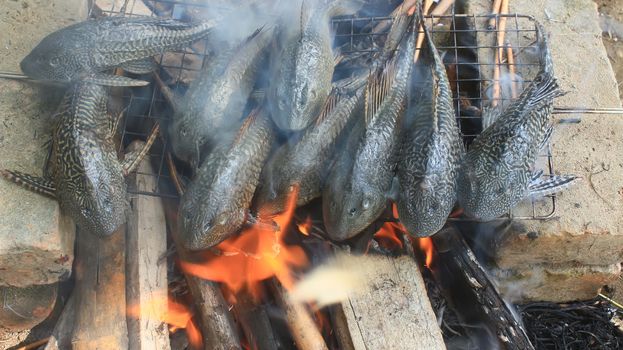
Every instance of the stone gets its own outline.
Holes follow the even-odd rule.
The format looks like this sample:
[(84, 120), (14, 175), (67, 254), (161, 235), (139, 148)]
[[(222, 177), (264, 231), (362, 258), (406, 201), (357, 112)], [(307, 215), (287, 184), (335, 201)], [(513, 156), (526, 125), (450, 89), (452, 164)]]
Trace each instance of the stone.
[[(549, 220), (518, 220), (506, 233), (495, 237), (495, 261), (502, 269), (541, 263), (562, 264), (572, 262), (593, 265), (610, 265), (623, 261), (623, 163), (623, 158), (612, 151), (623, 149), (623, 118), (605, 115), (585, 114), (570, 115), (554, 114), (555, 129), (552, 141), (552, 152), (555, 172), (561, 174), (575, 174), (583, 178), (570, 188), (558, 194), (556, 201), (556, 210)], [(556, 99), (555, 106), (592, 108), (603, 107), (621, 107), (615, 78), (603, 44), (595, 3), (590, 0), (552, 1), (540, 0), (516, 0), (510, 2), (510, 12), (533, 16), (542, 23), (549, 35), (555, 71), (565, 95)], [(472, 0), (467, 10), (474, 14), (489, 13), (491, 1)], [(581, 123), (556, 123), (566, 118), (581, 118)], [(538, 200), (537, 209), (541, 209), (547, 203)]]
[(0, 309), (0, 323), (3, 328), (18, 331), (30, 329), (40, 323), (48, 317), (53, 310), (57, 296), (58, 287), (58, 283), (46, 285), (35, 285), (23, 288), (11, 287), (0, 287), (0, 294), (2, 301), (2, 306)]
[[(0, 255), (0, 285), (22, 287), (34, 284), (49, 284), (70, 276), (73, 258), (74, 226), (68, 218), (61, 214), (57, 202), (22, 188), (4, 179), (0, 179)], [(57, 106), (62, 89), (56, 86), (46, 86), (32, 83), (0, 79), (0, 165), (0, 169), (10, 169), (41, 175), (47, 150), (44, 146), (50, 138), (51, 117)], [(0, 70), (20, 74), (19, 61), (48, 33), (87, 17), (87, 0), (57, 0), (51, 1), (25, 0), (4, 2), (0, 16), (0, 31), (2, 35), (0, 41)]]
[(621, 273), (621, 264), (597, 266), (570, 264), (558, 265), (545, 264), (533, 266), (527, 265), (523, 268), (505, 270), (499, 269), (491, 271), (501, 293), (507, 299), (515, 303), (524, 303), (537, 301), (566, 302), (577, 300), (587, 300), (596, 297), (602, 287), (612, 285), (616, 283)]

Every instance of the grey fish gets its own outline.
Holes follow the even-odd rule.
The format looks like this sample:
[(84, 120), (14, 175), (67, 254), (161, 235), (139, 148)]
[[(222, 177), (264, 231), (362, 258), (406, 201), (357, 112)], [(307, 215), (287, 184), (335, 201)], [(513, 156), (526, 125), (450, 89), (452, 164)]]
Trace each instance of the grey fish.
[(57, 112), (52, 141), (52, 147), (48, 170), (43, 178), (18, 172), (2, 170), (3, 176), (34, 191), (58, 199), (62, 211), (71, 217), (78, 226), (98, 236), (109, 236), (126, 222), (126, 212), (128, 208), (124, 176), (134, 170), (143, 156), (147, 153), (157, 134), (156, 128), (141, 150), (127, 154), (123, 162), (118, 161), (114, 138), (117, 122), (107, 114), (106, 105), (108, 97), (105, 87), (88, 83), (79, 83), (72, 86), (67, 92)]
[(181, 102), (177, 106), (169, 132), (174, 153), (180, 159), (195, 165), (199, 162), (199, 149), (206, 143), (218, 144), (220, 138), (228, 138), (227, 134), (234, 135), (242, 120), (244, 110), (255, 83), (262, 60), (270, 43), (273, 30), (264, 28), (260, 30), (236, 48), (219, 54), (215, 59), (210, 61), (193, 82)]
[(553, 99), (562, 94), (554, 74), (552, 61), (547, 38), (541, 25), (537, 25), (537, 36), (541, 68), (534, 80), (526, 87), (517, 100), (513, 102), (498, 115), (488, 114), (496, 117), (473, 142), (467, 153), (459, 175), (458, 188), (458, 200), (467, 215), (484, 220), (493, 219), (508, 212), (520, 201), (530, 195), (540, 195), (556, 191), (574, 181), (576, 176), (554, 176), (547, 180), (541, 180), (534, 176), (534, 165), (540, 149), (551, 133), (550, 117), (553, 109)]
[(335, 167), (329, 180), (332, 183), (323, 190), (323, 216), (328, 235), (334, 240), (344, 240), (352, 237), (370, 225), (382, 212), (386, 207), (388, 198), (392, 189), (400, 131), (400, 121), (406, 105), (408, 83), (412, 69), (417, 35), (416, 31), (412, 31), (404, 36), (399, 51), (386, 66), (378, 80), (369, 83), (366, 99), (366, 130), (358, 146), (352, 165), (347, 174), (333, 175), (340, 171), (340, 166)]
[(21, 61), (20, 66), (25, 74), (34, 79), (64, 82), (68, 82), (80, 79), (104, 85), (121, 86), (138, 86), (147, 84), (147, 82), (101, 73), (108, 69), (124, 65), (130, 72), (145, 73), (144, 67), (154, 66), (143, 63), (152, 56), (168, 50), (179, 49), (207, 36), (214, 26), (214, 22), (188, 23), (152, 17), (102, 17), (97, 19), (90, 19), (64, 28), (48, 35)]
[[(328, 0), (308, 1), (302, 0), (299, 14), (292, 15), (299, 17), (300, 23), (292, 24), (290, 18), (283, 19), (276, 40), (276, 55), (271, 58), (271, 80), (268, 92), (268, 101), (271, 114), (276, 125), (283, 130), (301, 130), (310, 125), (319, 114), (331, 90), (331, 84), (334, 68), (334, 54), (332, 50), (332, 44), (330, 26), (330, 17), (340, 13), (351, 11), (348, 7), (360, 6), (353, 0), (340, 0), (334, 1)], [(286, 13), (285, 17), (293, 17)]]
[(456, 192), (458, 171), (464, 153), (464, 149), (459, 129), (456, 122), (452, 98), (452, 93), (444, 65), (437, 51), (428, 29), (424, 26), (425, 37), (427, 44), (423, 46), (413, 77), (417, 81), (414, 85), (410, 101), (414, 104), (409, 106), (405, 120), (405, 126), (401, 144), (401, 153), (397, 168), (397, 177), (399, 188), (396, 204), (400, 220), (410, 234), (421, 237), (433, 235), (443, 227), (456, 201)]
[(260, 178), (262, 168), (268, 156), (275, 137), (272, 123), (264, 111), (256, 109), (246, 120), (230, 147), (221, 148), (207, 157), (199, 169), (198, 173), (181, 200), (179, 212), (180, 231), (186, 247), (191, 250), (197, 250), (206, 249), (216, 245), (239, 231), (246, 220), (253, 195)]
[(256, 195), (256, 199), (263, 211), (272, 214), (283, 211), (288, 197), (298, 187), (297, 206), (302, 206), (321, 195), (322, 186), (332, 154), (336, 151), (336, 145), (344, 129), (350, 126), (362, 99), (364, 89), (360, 88), (348, 95), (340, 96), (336, 93), (331, 95), (329, 105), (315, 123), (306, 129), (300, 140), (293, 144), (286, 143), (280, 147), (264, 169), (260, 188)]

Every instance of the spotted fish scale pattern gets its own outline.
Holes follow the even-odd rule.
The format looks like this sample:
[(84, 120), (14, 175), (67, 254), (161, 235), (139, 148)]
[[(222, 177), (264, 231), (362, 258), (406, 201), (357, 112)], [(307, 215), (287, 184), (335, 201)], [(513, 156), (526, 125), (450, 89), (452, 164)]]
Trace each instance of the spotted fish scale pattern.
[(62, 211), (66, 213), (84, 230), (99, 236), (108, 236), (118, 229), (126, 220), (127, 201), (123, 164), (118, 160), (114, 145), (112, 128), (115, 123), (106, 111), (107, 95), (106, 88), (95, 84), (77, 83), (70, 87), (63, 99), (54, 118), (55, 124), (53, 131), (52, 146), (46, 177), (41, 178), (13, 171), (3, 171), (4, 176), (15, 182), (24, 184), (31, 189), (54, 197), (59, 201)]
[[(20, 65), (24, 73), (34, 79), (68, 82), (94, 74), (135, 61), (145, 59), (168, 50), (180, 49), (208, 35), (216, 23), (209, 21), (192, 24), (171, 20), (148, 17), (102, 17), (84, 21), (67, 27), (46, 36), (22, 61)], [(107, 76), (111, 81), (109, 85), (129, 85), (130, 79), (121, 77)]]
[(409, 233), (418, 236), (430, 236), (441, 229), (456, 202), (456, 194), (458, 170), (464, 154), (464, 150), (452, 103), (452, 93), (443, 62), (438, 54), (428, 29), (424, 26), (426, 42), (413, 74), (409, 106), (404, 125), (405, 132), (402, 137), (400, 157), (397, 167), (397, 176), (399, 191), (396, 203), (399, 216), (401, 221)]
[(540, 55), (541, 68), (534, 80), (521, 94), (519, 98), (498, 114), (492, 124), (483, 131), (473, 142), (468, 151), (460, 173), (458, 199), (467, 215), (485, 220), (496, 218), (507, 213), (520, 201), (528, 196), (528, 191), (533, 175), (535, 161), (550, 127), (550, 118), (553, 108), (553, 99), (562, 94), (553, 72), (553, 65), (547, 39), (542, 26), (537, 24), (537, 36)]

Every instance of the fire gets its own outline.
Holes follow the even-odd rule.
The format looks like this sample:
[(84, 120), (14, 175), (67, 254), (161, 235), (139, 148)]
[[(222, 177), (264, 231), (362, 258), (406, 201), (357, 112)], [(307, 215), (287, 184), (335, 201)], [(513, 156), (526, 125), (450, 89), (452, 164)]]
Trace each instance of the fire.
[[(403, 243), (398, 234), (399, 232), (402, 233), (407, 232), (400, 222), (387, 222), (374, 234), (374, 238), (378, 241), (380, 245), (387, 249), (399, 248), (403, 248)], [(397, 208), (395, 202), (392, 206), (392, 214), (394, 219), (398, 219), (398, 213)]]
[(401, 231), (401, 227), (399, 224), (392, 222), (387, 222), (374, 234), (374, 238), (378, 241), (380, 245), (388, 249), (397, 248), (403, 248), (403, 243), (399, 237), (397, 232)]
[(180, 262), (181, 269), (188, 273), (204, 279), (221, 282), (234, 294), (246, 288), (257, 300), (261, 295), (260, 282), (271, 277), (275, 276), (286, 289), (290, 290), (294, 282), (291, 272), (292, 269), (306, 266), (308, 262), (305, 252), (301, 247), (284, 245), (284, 237), (293, 218), (298, 190), (294, 190), (287, 201), (285, 211), (270, 218), (272, 223), (268, 223), (264, 220), (260, 220), (237, 236), (223, 242), (216, 247), (222, 254), (206, 253), (206, 261), (202, 263)]
[(310, 232), (311, 234), (312, 225), (312, 221), (311, 216), (308, 215), (304, 222), (299, 223), (297, 226), (299, 231), (306, 236), (309, 236)]
[(203, 348), (202, 343), (202, 336), (193, 318), (193, 312), (185, 305), (171, 300), (164, 295), (156, 295), (154, 298), (139, 305), (129, 306), (127, 310), (127, 314), (132, 317), (149, 319), (150, 321), (163, 322), (169, 324), (169, 330), (173, 333), (180, 329), (185, 329), (190, 344), (193, 349), (199, 349)]
[(420, 248), (425, 254), (425, 266), (430, 268), (432, 262), (433, 254), (433, 245), (432, 238), (428, 237), (418, 238), (418, 244)]

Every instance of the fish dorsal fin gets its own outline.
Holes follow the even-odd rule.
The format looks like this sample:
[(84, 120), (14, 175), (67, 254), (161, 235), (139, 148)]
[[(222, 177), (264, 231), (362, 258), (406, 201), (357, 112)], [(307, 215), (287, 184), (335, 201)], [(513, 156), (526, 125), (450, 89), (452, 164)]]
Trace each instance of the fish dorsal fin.
[(261, 107), (255, 107), (249, 114), (245, 119), (240, 127), (239, 131), (234, 139), (232, 144), (237, 144), (241, 142), (243, 140), (244, 136), (249, 128), (251, 124), (253, 124), (256, 119), (259, 118), (261, 111)]
[(340, 95), (337, 88), (333, 88), (333, 89), (328, 97), (322, 110), (318, 117), (316, 119), (315, 125), (317, 126), (323, 123), (327, 116), (331, 114), (335, 107), (341, 99)]
[(378, 110), (389, 90), (395, 78), (397, 56), (396, 56), (387, 62), (382, 70), (370, 77), (366, 88), (365, 105), (365, 121), (367, 125)]

